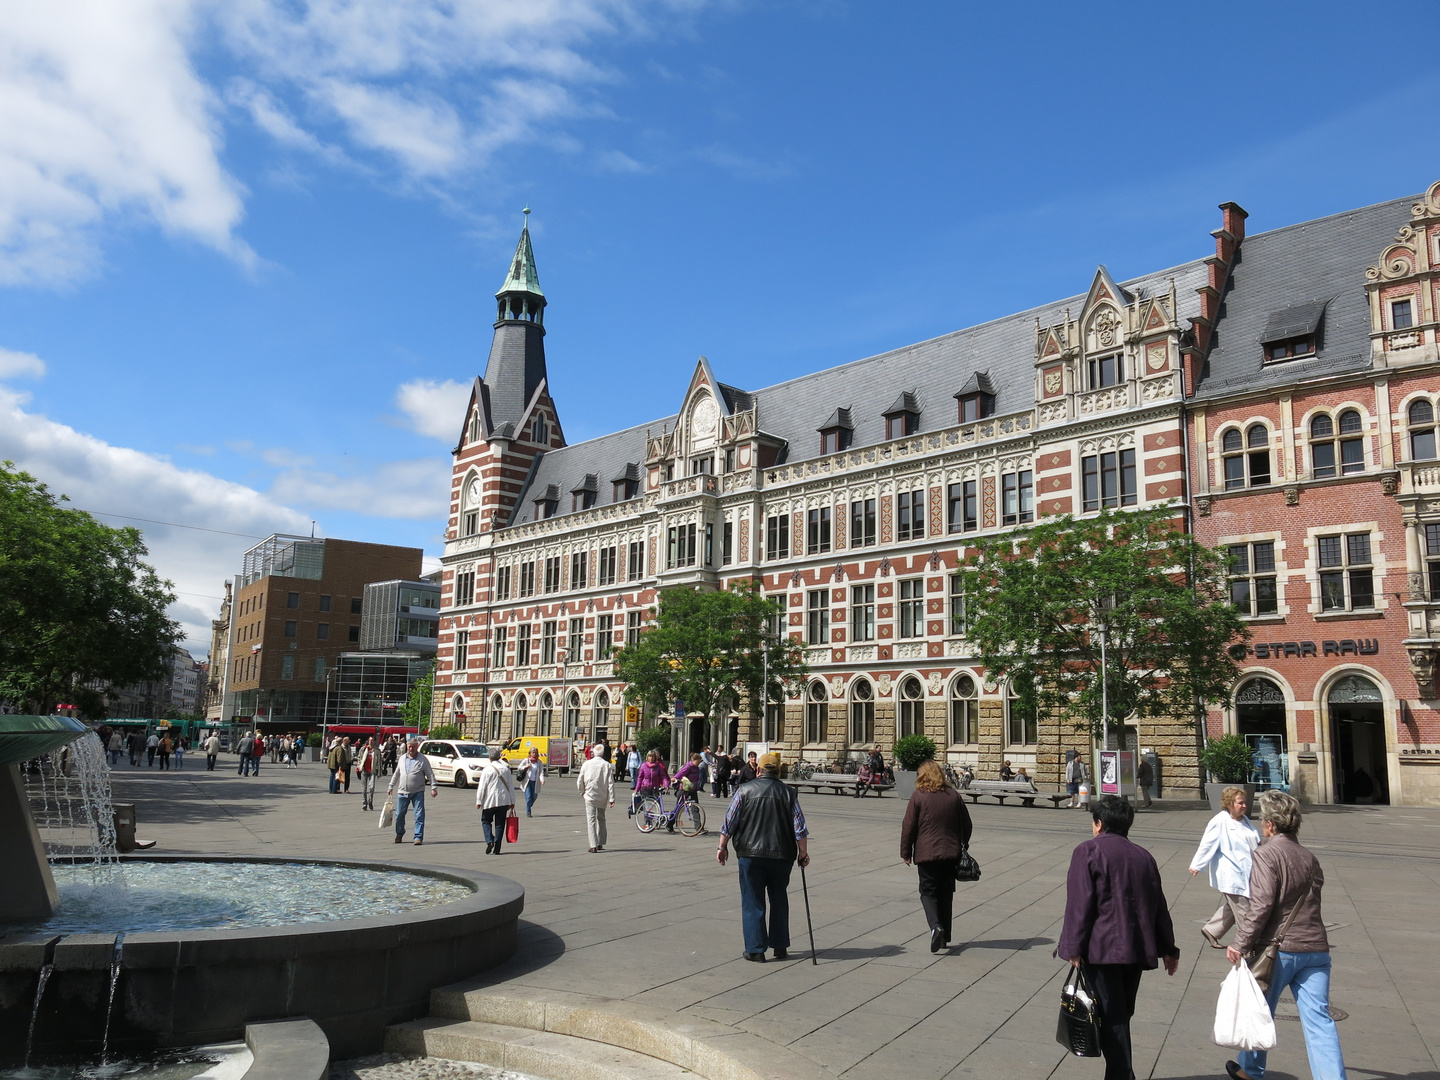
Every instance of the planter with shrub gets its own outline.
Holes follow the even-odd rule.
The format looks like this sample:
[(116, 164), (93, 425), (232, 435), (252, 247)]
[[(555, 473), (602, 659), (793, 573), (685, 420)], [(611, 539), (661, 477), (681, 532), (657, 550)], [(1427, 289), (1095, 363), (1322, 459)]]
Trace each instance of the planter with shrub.
[(1253, 759), (1253, 750), (1242, 735), (1230, 734), (1207, 740), (1201, 755), (1201, 763), (1210, 777), (1205, 787), (1212, 810), (1223, 810), (1222, 797), (1225, 787), (1240, 787), (1246, 791), (1246, 799), (1250, 814), (1254, 814), (1254, 796), (1258, 785), (1249, 782)]
[(918, 734), (912, 734), (900, 738), (894, 745), (892, 752), (895, 775), (895, 792), (898, 797), (908, 800), (915, 788), (916, 771), (922, 762), (935, 759), (937, 749), (936, 744), (926, 736)]

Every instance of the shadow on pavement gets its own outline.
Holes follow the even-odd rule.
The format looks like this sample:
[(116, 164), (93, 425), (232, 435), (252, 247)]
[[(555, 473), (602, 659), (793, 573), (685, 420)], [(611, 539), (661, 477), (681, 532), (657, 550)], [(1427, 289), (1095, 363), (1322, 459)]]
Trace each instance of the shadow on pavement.
[(508, 981), (543, 968), (563, 956), (566, 950), (563, 938), (547, 928), (521, 918), (517, 928), (517, 949), (511, 959), (485, 973), (474, 980), (476, 986), (489, 986)]
[(900, 955), (907, 951), (903, 946), (893, 945), (887, 945), (870, 948), (823, 948), (817, 950), (817, 956), (824, 959), (835, 960), (864, 959)]
[(1024, 951), (1036, 946), (1055, 944), (1054, 940), (1047, 938), (1032, 938), (1028, 939), (988, 939), (964, 942), (957, 942), (954, 947), (959, 950), (982, 949), (992, 949), (1012, 951)]

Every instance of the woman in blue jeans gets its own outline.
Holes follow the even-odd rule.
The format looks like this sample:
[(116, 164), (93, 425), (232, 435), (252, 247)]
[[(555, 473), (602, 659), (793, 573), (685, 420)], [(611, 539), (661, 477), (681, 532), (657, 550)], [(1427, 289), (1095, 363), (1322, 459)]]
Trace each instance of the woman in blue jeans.
[[(1267, 996), (1272, 1016), (1282, 991), (1288, 987), (1297, 1003), (1313, 1080), (1347, 1080), (1336, 1025), (1329, 1012), (1331, 958), (1320, 905), (1324, 876), (1316, 857), (1297, 842), (1301, 816), (1299, 800), (1280, 791), (1265, 791), (1257, 799), (1263, 839), (1253, 854), (1249, 881), (1250, 902), (1226, 955), (1232, 964), (1259, 953), (1279, 935), (1279, 950)], [(1246, 1051), (1225, 1066), (1230, 1077), (1240, 1080), (1263, 1080), (1267, 1063), (1266, 1051)]]

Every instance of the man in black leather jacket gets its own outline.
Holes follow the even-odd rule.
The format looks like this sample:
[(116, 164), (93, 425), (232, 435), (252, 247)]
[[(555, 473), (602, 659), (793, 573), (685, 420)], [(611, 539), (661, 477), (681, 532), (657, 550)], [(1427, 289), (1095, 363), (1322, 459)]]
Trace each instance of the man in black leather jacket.
[[(787, 959), (790, 942), (787, 887), (794, 862), (808, 866), (808, 832), (796, 790), (779, 781), (780, 755), (769, 752), (760, 759), (761, 774), (738, 789), (730, 803), (720, 833), (717, 861), (725, 866), (732, 838), (738, 863), (746, 960), (765, 962), (767, 945), (778, 959)], [(767, 897), (769, 902), (769, 925), (765, 924)]]

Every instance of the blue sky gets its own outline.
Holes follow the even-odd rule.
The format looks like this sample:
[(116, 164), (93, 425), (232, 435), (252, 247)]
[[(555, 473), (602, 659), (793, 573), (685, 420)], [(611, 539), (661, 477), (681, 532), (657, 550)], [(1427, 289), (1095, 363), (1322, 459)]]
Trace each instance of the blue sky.
[(201, 652), (220, 591), (251, 535), (294, 530), (440, 549), (451, 446), (468, 382), (483, 369), (493, 304), (527, 204), (547, 311), (550, 380), (570, 442), (671, 413), (700, 353), (728, 383), (756, 388), (1085, 290), (1097, 262), (1123, 279), (1208, 254), (1224, 199), (1247, 207), (1252, 232), (1420, 191), (1440, 176), (1432, 107), (1440, 72), (1409, 36), (1433, 14), (1433, 4), (1232, 4), (706, 3), (701, 0), (459, 0), (453, 3), (156, 0), (94, 1), (0, 12), (0, 449), (87, 509), (219, 530), (144, 525), (157, 567), (182, 591), (176, 613)]

